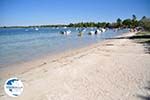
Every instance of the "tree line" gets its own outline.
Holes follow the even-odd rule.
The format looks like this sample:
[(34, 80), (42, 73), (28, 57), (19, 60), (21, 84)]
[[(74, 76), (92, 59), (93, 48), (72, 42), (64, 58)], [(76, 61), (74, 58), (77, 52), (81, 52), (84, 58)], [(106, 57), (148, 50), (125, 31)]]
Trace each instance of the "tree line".
[(145, 16), (144, 16), (139, 20), (138, 21), (136, 15), (132, 15), (132, 18), (130, 18), (123, 20), (119, 18), (116, 20), (117, 21), (112, 23), (106, 22), (98, 22), (96, 23), (92, 22), (88, 22), (74, 23), (75, 24), (71, 23), (67, 26), (69, 27), (96, 27), (100, 28), (98, 27), (107, 28), (132, 28), (141, 27), (148, 31), (150, 31), (150, 18), (148, 18)]
[[(75, 23), (71, 23), (67, 25), (60, 24), (58, 25), (45, 25), (29, 26), (9, 26), (11, 28), (27, 28), (42, 27), (94, 27), (101, 28), (99, 27), (104, 28), (130, 28), (141, 27), (145, 29), (146, 31), (150, 31), (150, 18), (149, 18), (145, 16), (143, 16), (139, 21), (136, 16), (137, 15), (132, 15), (132, 18), (125, 19), (123, 20), (120, 18), (117, 19), (116, 22), (111, 22), (113, 23), (107, 22), (96, 22), (98, 23), (92, 22), (85, 22)], [(8, 26), (6, 27), (5, 25), (4, 27), (0, 27), (3, 28), (7, 28)]]

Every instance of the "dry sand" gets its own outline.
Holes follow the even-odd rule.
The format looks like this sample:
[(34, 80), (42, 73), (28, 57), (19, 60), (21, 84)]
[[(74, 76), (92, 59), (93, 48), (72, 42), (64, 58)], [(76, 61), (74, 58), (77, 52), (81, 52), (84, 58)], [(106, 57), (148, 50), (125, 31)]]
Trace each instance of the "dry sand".
[[(150, 100), (150, 54), (145, 54), (143, 44), (136, 44), (133, 40), (123, 39), (115, 39), (113, 40), (107, 40), (101, 43), (95, 44), (91, 46), (60, 55), (54, 58), (44, 58), (39, 61), (34, 61), (27, 64), (23, 64), (24, 67), (7, 70), (1, 70), (0, 75), (0, 100), (142, 100), (140, 99), (146, 100)], [(9, 78), (16, 76), (23, 81), (24, 86), (24, 90), (22, 94), (15, 98), (10, 97), (5, 93), (3, 88), (5, 80)], [(134, 35), (134, 33), (129, 33), (125, 36)]]

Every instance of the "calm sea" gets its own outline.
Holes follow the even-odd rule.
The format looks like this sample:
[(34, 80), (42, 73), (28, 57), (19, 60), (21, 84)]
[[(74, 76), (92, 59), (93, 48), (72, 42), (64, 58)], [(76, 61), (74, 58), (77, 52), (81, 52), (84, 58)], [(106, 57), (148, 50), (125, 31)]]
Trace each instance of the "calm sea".
[[(68, 29), (60, 28), (59, 29), (53, 28), (39, 28), (39, 30), (36, 30), (32, 28), (1, 28), (0, 31), (0, 68), (4, 67), (8, 67), (14, 64), (24, 62), (35, 59), (44, 55), (51, 54), (60, 53), (69, 50), (77, 48), (80, 48), (87, 45), (99, 42), (105, 39), (106, 38), (114, 37), (118, 35), (120, 35), (125, 32), (127, 32), (127, 30), (121, 30), (116, 32), (112, 30), (108, 30), (105, 32), (99, 35), (97, 35), (91, 36), (87, 34), (90, 30), (94, 30), (90, 28), (87, 28), (82, 37), (78, 37), (78, 30), (77, 30), (74, 28), (66, 28)], [(67, 36), (65, 36), (58, 33), (62, 30), (71, 30), (71, 34)]]

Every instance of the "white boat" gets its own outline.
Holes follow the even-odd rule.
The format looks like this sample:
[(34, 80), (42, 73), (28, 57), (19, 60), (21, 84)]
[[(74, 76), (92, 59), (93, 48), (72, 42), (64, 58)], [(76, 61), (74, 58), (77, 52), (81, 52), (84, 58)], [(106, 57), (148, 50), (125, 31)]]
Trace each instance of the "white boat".
[(36, 26), (35, 30), (38, 31), (39, 30)]
[(56, 29), (59, 29), (59, 27), (56, 27)]
[(72, 32), (69, 30), (68, 30), (66, 31), (66, 35), (68, 35)]
[(98, 29), (95, 31), (95, 33), (96, 35), (101, 33), (102, 31)]
[(103, 32), (105, 32), (107, 30), (103, 28), (99, 29)]
[(85, 32), (86, 30), (87, 29), (83, 29), (82, 32)]
[(67, 27), (62, 27), (65, 29), (67, 29)]
[(92, 35), (96, 34), (95, 33), (95, 31), (91, 31), (87, 34)]
[(80, 29), (82, 28), (78, 29), (79, 33), (81, 32), (85, 32), (87, 30), (84, 28)]
[(76, 28), (76, 30), (79, 30), (79, 28)]
[(69, 30), (65, 31), (61, 31), (60, 34), (66, 35), (70, 35), (71, 33), (71, 31)]

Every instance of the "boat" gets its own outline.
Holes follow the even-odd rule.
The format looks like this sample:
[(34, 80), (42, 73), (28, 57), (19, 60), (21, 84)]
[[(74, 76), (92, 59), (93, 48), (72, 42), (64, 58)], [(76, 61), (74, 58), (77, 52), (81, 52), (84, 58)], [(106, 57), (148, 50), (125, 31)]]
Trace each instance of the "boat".
[(92, 35), (96, 34), (95, 33), (95, 31), (91, 31), (87, 34)]
[(56, 27), (56, 29), (59, 29), (59, 27)]
[(86, 31), (85, 27), (82, 31), (83, 32), (85, 32)]
[(68, 35), (72, 32), (69, 30), (68, 30), (66, 31), (66, 35)]
[(67, 29), (67, 27), (62, 27), (65, 29)]
[(96, 35), (101, 33), (102, 31), (98, 29), (95, 31), (95, 33)]
[(79, 33), (81, 32), (85, 32), (87, 30), (84, 28), (80, 28), (78, 29)]
[(39, 30), (37, 27), (35, 29), (36, 31)]
[(99, 29), (103, 32), (105, 32), (107, 30), (103, 28)]
[(79, 28), (76, 28), (76, 30), (79, 30)]
[(65, 31), (59, 31), (61, 32), (59, 33), (64, 35), (65, 33)]
[(71, 31), (69, 30), (65, 31), (60, 31), (60, 34), (66, 35), (70, 35)]

